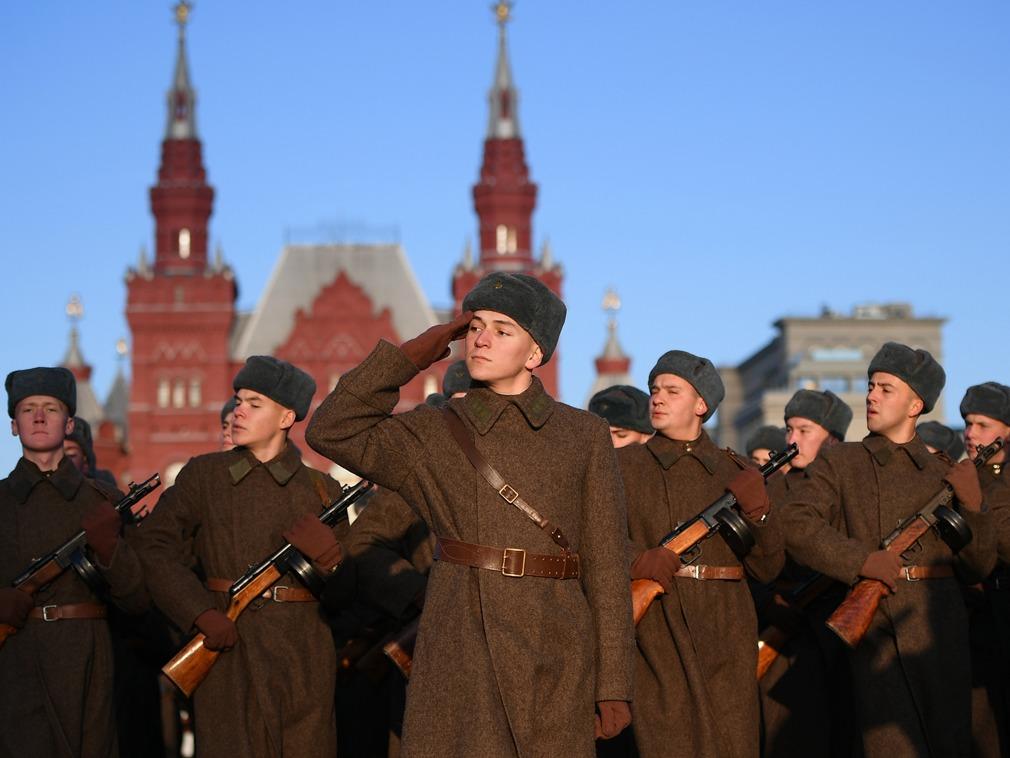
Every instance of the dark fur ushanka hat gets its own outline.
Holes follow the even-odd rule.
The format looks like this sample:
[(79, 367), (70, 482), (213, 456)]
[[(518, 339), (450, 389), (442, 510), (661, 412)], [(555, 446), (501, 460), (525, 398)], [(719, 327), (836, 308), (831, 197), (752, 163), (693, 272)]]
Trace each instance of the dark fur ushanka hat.
[(233, 387), (236, 393), (242, 388), (258, 392), (273, 400), (282, 406), (295, 412), (297, 421), (304, 419), (308, 412), (312, 398), (316, 389), (316, 383), (307, 373), (287, 362), (270, 356), (250, 356), (234, 378)]
[(626, 385), (615, 385), (598, 392), (591, 398), (588, 407), (589, 411), (605, 419), (612, 426), (650, 434), (654, 432), (650, 420), (649, 395), (635, 387)]
[(689, 382), (706, 402), (708, 409), (702, 420), (707, 421), (715, 412), (725, 393), (723, 382), (711, 361), (684, 351), (672, 350), (661, 356), (648, 376), (650, 389), (656, 377), (661, 374), (672, 374), (680, 377)]
[(228, 415), (234, 412), (237, 401), (235, 396), (233, 396), (224, 403), (220, 412), (220, 419), (222, 424), (224, 423)]
[(961, 458), (965, 450), (962, 436), (946, 426), (936, 421), (928, 421), (919, 424), (916, 429), (918, 435), (924, 444), (946, 454), (951, 460), (956, 461)]
[(927, 350), (913, 349), (897, 342), (886, 342), (869, 363), (867, 375), (872, 378), (873, 373), (880, 372), (892, 374), (906, 382), (923, 402), (923, 414), (932, 410), (939, 395), (945, 384), (945, 371)]
[(805, 389), (796, 392), (785, 407), (784, 420), (796, 417), (807, 419), (821, 426), (840, 441), (844, 441), (846, 432), (853, 417), (853, 413), (850, 407), (836, 395), (829, 390), (823, 392)]
[(484, 277), (465, 297), (462, 304), (462, 311), (490, 310), (507, 315), (530, 334), (543, 353), (542, 365), (547, 363), (555, 350), (566, 318), (566, 305), (546, 285), (530, 275), (495, 272)]
[(67, 406), (70, 417), (76, 414), (76, 381), (72, 371), (63, 367), (37, 367), (32, 369), (17, 370), (8, 374), (5, 381), (5, 387), (8, 397), (8, 414), (13, 419), (17, 403), (27, 397), (38, 395), (53, 397), (61, 401)]
[(960, 412), (963, 419), (970, 414), (979, 414), (999, 421), (1010, 426), (1010, 387), (994, 382), (988, 382), (969, 387), (960, 405)]
[(442, 381), (442, 393), (447, 399), (457, 392), (466, 392), (470, 389), (472, 380), (465, 362), (461, 360), (454, 363), (448, 367)]
[(73, 440), (81, 447), (89, 466), (89, 471), (94, 472), (96, 465), (96, 459), (93, 444), (93, 434), (89, 423), (82, 418), (74, 416), (74, 427), (71, 432), (65, 439)]
[(756, 450), (761, 449), (765, 449), (776, 452), (781, 452), (785, 450), (786, 446), (786, 434), (785, 430), (779, 427), (769, 425), (763, 426), (756, 430), (747, 441), (746, 446), (746, 452), (749, 457)]

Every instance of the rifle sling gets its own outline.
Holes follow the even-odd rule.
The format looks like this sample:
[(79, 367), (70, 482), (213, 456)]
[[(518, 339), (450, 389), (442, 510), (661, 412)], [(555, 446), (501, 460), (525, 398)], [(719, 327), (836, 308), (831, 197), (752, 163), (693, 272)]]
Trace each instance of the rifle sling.
[(500, 496), (507, 503), (516, 507), (540, 528), (547, 530), (554, 542), (566, 552), (570, 550), (569, 542), (560, 530), (525, 501), (514, 488), (509, 485), (501, 474), (489, 464), (477, 449), (471, 436), (461, 418), (451, 406), (443, 408), (443, 415), (453, 437), (471, 464)]

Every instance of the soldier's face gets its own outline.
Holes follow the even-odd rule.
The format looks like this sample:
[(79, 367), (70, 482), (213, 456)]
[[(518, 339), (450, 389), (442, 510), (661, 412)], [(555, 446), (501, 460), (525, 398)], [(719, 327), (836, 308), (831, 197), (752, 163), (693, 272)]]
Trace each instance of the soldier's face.
[(923, 410), (923, 402), (905, 381), (894, 375), (883, 372), (875, 372), (869, 379), (866, 403), (866, 413), (867, 427), (869, 431), (885, 435), (889, 432), (898, 430), (902, 425), (915, 420)]
[(251, 448), (270, 441), (290, 427), (294, 422), (294, 412), (282, 406), (273, 400), (257, 392), (241, 388), (236, 394), (236, 406), (234, 412), (232, 426), (232, 440), (234, 444)]
[(759, 467), (764, 466), (771, 458), (771, 450), (767, 448), (756, 448), (749, 454), (750, 461)]
[(232, 450), (235, 446), (232, 436), (234, 419), (234, 410), (226, 415), (222, 423), (221, 432), (221, 451)]
[(643, 444), (649, 440), (652, 435), (637, 431), (620, 427), (610, 426), (610, 432), (614, 448), (616, 449), (635, 444)]
[[(965, 422), (964, 440), (967, 453), (970, 459), (974, 460), (978, 454), (977, 446), (986, 446), (990, 444), (998, 437), (1006, 440), (1010, 432), (1010, 427), (999, 420), (979, 414), (969, 414), (964, 418)], [(997, 457), (1002, 456), (1002, 451)]]
[(73, 420), (63, 402), (50, 396), (36, 395), (22, 399), (15, 407), (15, 413), (11, 423), (12, 433), (19, 438), (24, 449), (34, 452), (50, 452), (63, 448), (64, 438), (73, 430)]
[(657, 431), (676, 439), (684, 439), (687, 434), (692, 440), (700, 430), (702, 419), (708, 409), (707, 405), (691, 384), (679, 376), (672, 374), (659, 374), (654, 379), (650, 391), (650, 417), (652, 425)]
[(475, 312), (465, 339), (466, 359), (467, 368), (473, 380), (489, 383), (510, 379), (539, 366), (542, 358), (542, 352), (528, 332), (507, 315), (487, 310), (480, 310)]
[(63, 448), (64, 456), (68, 458), (78, 470), (84, 473), (86, 466), (86, 458), (83, 450), (79, 444), (75, 441), (68, 438), (63, 441)]
[(787, 444), (796, 444), (799, 450), (798, 455), (790, 462), (793, 468), (802, 469), (809, 465), (817, 456), (821, 447), (831, 434), (822, 426), (808, 419), (797, 417), (792, 417), (786, 420), (786, 438)]

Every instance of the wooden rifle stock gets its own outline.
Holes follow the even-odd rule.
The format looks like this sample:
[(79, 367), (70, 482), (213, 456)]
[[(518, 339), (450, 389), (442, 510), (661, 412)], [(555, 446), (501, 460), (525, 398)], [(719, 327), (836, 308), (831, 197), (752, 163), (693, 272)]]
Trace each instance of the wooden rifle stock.
[(790, 621), (769, 624), (758, 637), (758, 646), (757, 680), (761, 679), (780, 656), (786, 643), (796, 632), (803, 618), (800, 612), (832, 586), (836, 582), (825, 575), (816, 574), (784, 597), (776, 592), (773, 602), (786, 608), (794, 609), (797, 615)]
[(383, 646), (383, 652), (400, 671), (404, 678), (409, 680), (412, 667), (412, 661), (419, 625), (419, 616), (405, 626), (395, 637)]
[[(661, 584), (651, 579), (636, 579), (631, 582), (633, 617), (635, 626), (640, 622), (655, 599), (665, 592)], [(685, 529), (666, 542), (661, 545), (679, 557), (692, 549), (709, 534), (709, 528), (703, 520), (697, 519)]]
[[(206, 677), (222, 651), (211, 650), (204, 646), (205, 635), (198, 632), (162, 669), (162, 673), (188, 698)], [(234, 623), (243, 611), (255, 600), (266, 592), (283, 576), (275, 566), (270, 566), (231, 598), (225, 615)]]

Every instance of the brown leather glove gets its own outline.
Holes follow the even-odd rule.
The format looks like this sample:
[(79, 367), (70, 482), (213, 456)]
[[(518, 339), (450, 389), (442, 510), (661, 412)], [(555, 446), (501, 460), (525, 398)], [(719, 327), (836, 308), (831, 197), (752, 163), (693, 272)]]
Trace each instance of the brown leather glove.
[(419, 370), (425, 370), (437, 361), (450, 356), (450, 343), (465, 336), (474, 314), (470, 311), (466, 311), (447, 324), (441, 324), (431, 327), (420, 335), (403, 343), (400, 347), (401, 351), (410, 359)]
[(119, 514), (111, 504), (105, 500), (84, 512), (81, 524), (86, 534), (86, 540), (101, 565), (110, 567), (122, 524)]
[(215, 609), (208, 609), (197, 617), (194, 624), (205, 636), (203, 644), (208, 650), (226, 652), (235, 646), (238, 642), (239, 637), (235, 623), (223, 613)]
[(954, 490), (956, 498), (962, 506), (968, 510), (977, 512), (981, 510), (982, 500), (982, 494), (978, 474), (972, 460), (965, 459), (950, 467), (944, 477), (945, 481), (949, 483)]
[(738, 472), (728, 484), (727, 489), (736, 499), (741, 512), (749, 519), (755, 521), (769, 513), (771, 504), (766, 490), (763, 476), (757, 471), (753, 469), (745, 469)]
[(598, 712), (595, 716), (595, 739), (608, 739), (616, 736), (632, 722), (629, 703), (625, 701), (611, 700), (613, 701), (600, 701), (596, 704)]
[(878, 550), (869, 555), (860, 569), (859, 574), (865, 578), (878, 580), (886, 585), (893, 594), (897, 589), (897, 580), (902, 568), (900, 556), (886, 550)]
[(673, 552), (662, 547), (658, 547), (643, 551), (632, 564), (630, 574), (632, 579), (650, 579), (659, 583), (667, 593), (672, 591), (675, 573), (682, 566), (679, 557)]
[(331, 571), (339, 565), (343, 557), (341, 547), (332, 530), (311, 514), (305, 514), (296, 521), (282, 536), (293, 546), (305, 556), (327, 571)]
[(7, 624), (19, 629), (23, 626), (34, 604), (32, 596), (25, 592), (15, 588), (8, 587), (0, 589), (0, 623)]

